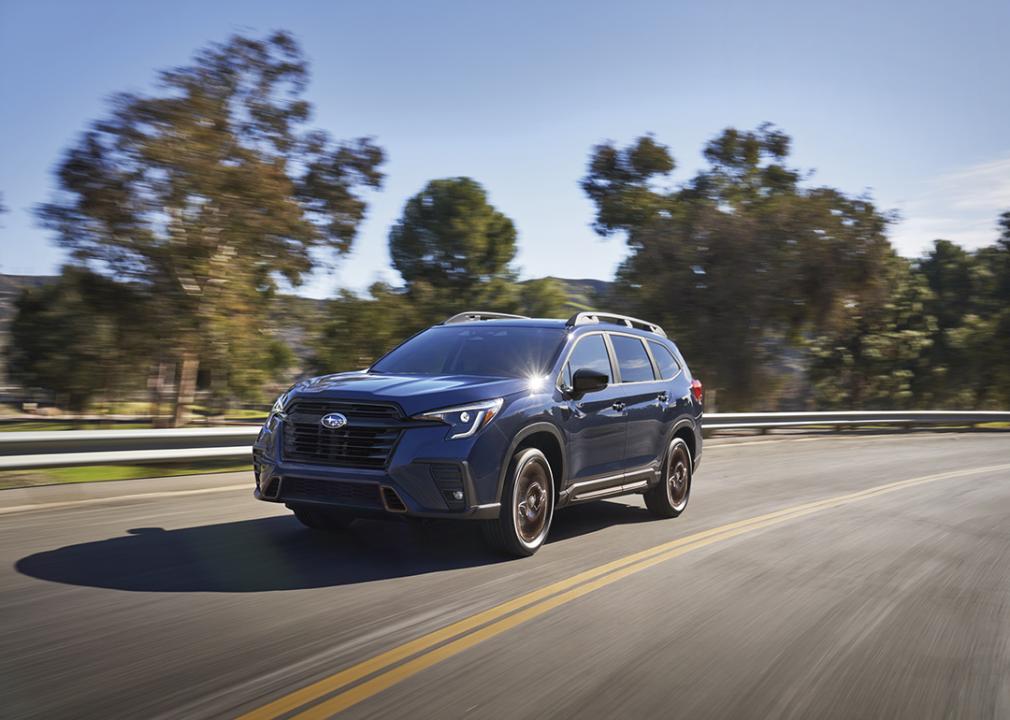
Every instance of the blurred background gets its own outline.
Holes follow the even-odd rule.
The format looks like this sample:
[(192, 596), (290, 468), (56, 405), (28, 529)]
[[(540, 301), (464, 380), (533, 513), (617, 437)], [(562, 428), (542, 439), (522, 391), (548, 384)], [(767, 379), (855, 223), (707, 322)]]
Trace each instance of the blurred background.
[[(1010, 718), (1010, 1), (848, 0), (535, 0), (485, 1), (323, 0), (0, 0), (0, 718), (292, 717), (447, 718)], [(554, 516), (547, 546), (533, 558), (501, 563), (476, 540), (477, 523), (361, 521), (334, 536), (307, 530), (280, 504), (254, 502), (250, 446), (274, 399), (299, 378), (363, 368), (406, 336), (464, 310), (562, 317), (594, 308), (660, 323), (704, 384), (705, 456), (687, 514), (658, 522), (636, 494), (585, 504)], [(341, 481), (326, 492), (364, 491)]]
[(1004, 37), (1010, 6), (995, 0), (953, 9), (938, 4), (684, 3), (323, 3), (4, 3), (0, 8), (4, 149), (0, 172), (0, 377), (5, 429), (85, 427), (104, 418), (130, 428), (256, 418), (277, 393), (302, 376), (363, 367), (403, 338), (460, 310), (479, 309), (558, 317), (595, 307), (662, 323), (706, 385), (708, 410), (981, 409), (1010, 406), (1010, 93), (1010, 57)]

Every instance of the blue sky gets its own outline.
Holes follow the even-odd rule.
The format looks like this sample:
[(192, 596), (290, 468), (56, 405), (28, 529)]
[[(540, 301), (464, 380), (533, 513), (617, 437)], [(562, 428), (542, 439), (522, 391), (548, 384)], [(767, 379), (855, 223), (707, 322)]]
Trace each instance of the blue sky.
[(608, 138), (624, 143), (647, 131), (670, 146), (679, 164), (675, 179), (684, 180), (699, 167), (702, 144), (726, 125), (749, 128), (770, 120), (794, 137), (794, 165), (815, 170), (814, 180), (854, 193), (869, 190), (883, 208), (899, 210), (904, 219), (892, 232), (900, 251), (912, 256), (938, 236), (975, 246), (994, 240), (996, 215), (1010, 206), (1010, 2), (751, 2), (317, 2), (57, 2), (4, 0), (0, 7), (0, 191), (10, 212), (0, 218), (0, 273), (55, 272), (64, 256), (33, 219), (32, 208), (53, 192), (52, 170), (63, 150), (89, 121), (104, 114), (106, 97), (117, 91), (150, 89), (157, 69), (186, 63), (196, 48), (237, 31), (261, 34), (280, 27), (295, 33), (312, 65), (309, 99), (316, 105), (315, 123), (341, 138), (372, 134), (389, 154), (385, 188), (369, 195), (370, 209), (352, 254), (317, 274), (301, 292), (326, 297), (341, 285), (362, 288), (376, 278), (397, 279), (387, 268), (386, 233), (407, 199), (431, 178), (470, 175), (485, 185), (493, 203), (515, 220), (520, 234), (518, 263), (524, 276), (610, 277), (625, 252), (620, 239), (601, 240), (590, 231), (592, 208), (577, 186), (591, 145)]

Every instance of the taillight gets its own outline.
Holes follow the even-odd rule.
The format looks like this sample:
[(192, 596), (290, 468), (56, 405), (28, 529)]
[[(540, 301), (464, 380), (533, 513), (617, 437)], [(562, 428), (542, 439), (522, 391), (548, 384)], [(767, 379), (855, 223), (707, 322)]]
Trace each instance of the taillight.
[(701, 381), (697, 379), (693, 379), (691, 385), (691, 391), (696, 402), (700, 404), (703, 402), (703, 385)]

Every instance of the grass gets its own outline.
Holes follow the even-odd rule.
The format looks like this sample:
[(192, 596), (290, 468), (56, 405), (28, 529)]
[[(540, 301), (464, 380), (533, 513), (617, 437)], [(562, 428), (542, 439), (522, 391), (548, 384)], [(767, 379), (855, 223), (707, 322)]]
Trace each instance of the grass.
[(189, 464), (180, 463), (162, 464), (86, 466), (30, 470), (0, 471), (0, 490), (35, 486), (109, 481), (146, 478), (154, 478), (225, 472), (252, 471), (251, 463), (228, 461), (224, 462), (208, 462)]

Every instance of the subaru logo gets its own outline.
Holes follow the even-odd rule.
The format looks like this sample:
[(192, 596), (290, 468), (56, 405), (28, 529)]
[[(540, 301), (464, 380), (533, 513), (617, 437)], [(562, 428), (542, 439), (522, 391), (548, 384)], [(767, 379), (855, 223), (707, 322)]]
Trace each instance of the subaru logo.
[(347, 424), (347, 419), (343, 414), (337, 413), (330, 413), (323, 416), (320, 420), (320, 424), (324, 427), (330, 429), (339, 429)]

